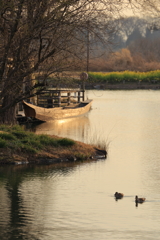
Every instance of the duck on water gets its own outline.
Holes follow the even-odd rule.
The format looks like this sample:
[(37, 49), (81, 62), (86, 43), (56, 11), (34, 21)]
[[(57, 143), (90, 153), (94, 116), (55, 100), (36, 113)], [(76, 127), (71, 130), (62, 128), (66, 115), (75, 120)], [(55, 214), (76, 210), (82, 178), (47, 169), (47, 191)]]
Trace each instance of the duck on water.
[(116, 200), (121, 199), (123, 198), (124, 194), (123, 193), (115, 192), (115, 194), (114, 195)]
[(135, 202), (138, 203), (142, 203), (147, 199), (145, 198), (138, 198), (137, 194), (135, 197)]

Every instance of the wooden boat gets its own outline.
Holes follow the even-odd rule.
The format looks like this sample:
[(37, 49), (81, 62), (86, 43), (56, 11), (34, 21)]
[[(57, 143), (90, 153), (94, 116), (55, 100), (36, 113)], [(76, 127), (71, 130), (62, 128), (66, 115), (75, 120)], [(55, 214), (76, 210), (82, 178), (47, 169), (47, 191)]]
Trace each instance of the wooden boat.
[(75, 104), (71, 104), (67, 106), (61, 107), (56, 107), (50, 108), (40, 107), (32, 104), (25, 101), (23, 101), (23, 104), (25, 116), (31, 118), (39, 120), (44, 122), (48, 121), (52, 121), (52, 120), (68, 118), (75, 117), (82, 115), (88, 112), (91, 108), (92, 100), (88, 100)]

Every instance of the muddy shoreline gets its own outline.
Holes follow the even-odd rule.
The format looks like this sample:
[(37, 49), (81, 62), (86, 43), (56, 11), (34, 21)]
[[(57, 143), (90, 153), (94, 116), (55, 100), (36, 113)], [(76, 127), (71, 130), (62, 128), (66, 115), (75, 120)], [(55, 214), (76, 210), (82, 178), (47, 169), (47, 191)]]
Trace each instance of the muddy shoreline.
[[(49, 153), (44, 151), (38, 154), (28, 154), (21, 152), (18, 153), (14, 152), (14, 153), (9, 149), (6, 151), (2, 150), (0, 154), (0, 166), (9, 165), (28, 165), (26, 164), (35, 165), (47, 165), (61, 163), (83, 162), (90, 161), (95, 161), (108, 158), (107, 157), (107, 151), (99, 149), (95, 147), (88, 145), (83, 144), (85, 143), (78, 143), (81, 145), (87, 148), (91, 151), (91, 155), (90, 156), (83, 159), (80, 157), (75, 156), (73, 153), (74, 149), (70, 149), (68, 153), (64, 154), (57, 149), (57, 152), (54, 148), (54, 151)], [(80, 150), (78, 154), (83, 154)]]

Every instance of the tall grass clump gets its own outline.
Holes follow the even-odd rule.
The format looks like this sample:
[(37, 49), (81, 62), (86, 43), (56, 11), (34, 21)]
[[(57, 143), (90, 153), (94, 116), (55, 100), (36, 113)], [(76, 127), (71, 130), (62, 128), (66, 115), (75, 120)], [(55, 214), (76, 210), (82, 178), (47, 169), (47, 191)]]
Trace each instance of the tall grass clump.
[[(101, 129), (101, 131), (94, 128), (92, 128), (90, 129), (91, 133), (92, 134), (88, 134), (89, 136), (87, 140), (86, 139), (86, 143), (95, 147), (102, 150), (107, 151), (108, 151), (111, 140), (109, 140), (109, 136), (105, 136), (103, 131)], [(99, 134), (96, 133), (99, 132)]]

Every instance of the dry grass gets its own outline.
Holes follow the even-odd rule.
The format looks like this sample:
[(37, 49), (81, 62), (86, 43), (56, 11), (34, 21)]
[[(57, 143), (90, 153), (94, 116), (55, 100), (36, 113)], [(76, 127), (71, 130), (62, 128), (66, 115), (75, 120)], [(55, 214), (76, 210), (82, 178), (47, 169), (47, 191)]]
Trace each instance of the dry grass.
[[(30, 159), (31, 163), (34, 159), (35, 162), (35, 156), (36, 158), (37, 162), (39, 158), (58, 159), (70, 159), (71, 157), (74, 158), (74, 157), (78, 159), (79, 160), (85, 160), (90, 158), (93, 156), (97, 155), (97, 151), (94, 146), (80, 142), (76, 141), (76, 144), (72, 146), (65, 148), (67, 147), (47, 147), (45, 151), (44, 150), (34, 156), (34, 158), (30, 157)], [(56, 136), (54, 136), (54, 138), (59, 138)]]

